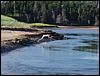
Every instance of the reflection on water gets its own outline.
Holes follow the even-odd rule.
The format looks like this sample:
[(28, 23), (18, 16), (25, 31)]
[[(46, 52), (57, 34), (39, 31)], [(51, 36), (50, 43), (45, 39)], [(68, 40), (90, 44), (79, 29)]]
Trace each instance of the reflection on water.
[(97, 44), (100, 42), (93, 40), (84, 40), (80, 42), (88, 44), (88, 46), (78, 46), (74, 47), (74, 49), (72, 50), (81, 51), (90, 52), (97, 53), (98, 51), (97, 52), (98, 48), (99, 45)]
[(60, 51), (60, 49), (66, 49), (67, 47), (54, 45), (51, 45), (47, 46), (43, 46), (43, 48), (48, 49), (51, 51)]
[[(94, 31), (94, 32), (92, 30), (89, 30), (87, 31), (87, 30), (86, 31), (84, 30), (79, 32), (79, 30), (78, 31), (75, 31), (75, 32), (71, 31), (68, 29), (68, 31), (65, 32), (63, 31), (63, 33), (58, 31), (59, 33), (61, 33), (65, 35), (65, 37), (69, 37), (70, 40), (70, 37), (71, 37), (71, 39), (73, 39), (76, 38), (76, 41), (77, 41), (77, 39), (80, 40), (80, 42), (78, 42), (80, 44), (80, 43), (84, 43), (85, 45), (82, 44), (82, 45), (78, 45), (77, 47), (75, 43), (73, 50), (76, 50), (76, 51), (92, 52), (92, 53), (97, 53), (98, 52), (98, 46), (100, 45), (98, 43), (99, 43), (99, 39), (98, 39), (99, 38), (99, 34), (98, 33), (96, 33), (97, 31)], [(69, 31), (71, 32), (69, 33)], [(67, 34), (66, 32), (68, 32)], [(77, 33), (74, 33), (77, 32)], [(75, 30), (75, 29), (74, 29)], [(90, 32), (89, 32), (90, 31)]]
[(75, 49), (72, 50), (81, 51), (90, 52), (97, 53), (97, 46), (77, 46), (76, 48), (75, 46)]
[(40, 44), (29, 46), (19, 49), (12, 51), (8, 53), (1, 54), (1, 73), (4, 74), (8, 74), (6, 75), (13, 74), (11, 75), (15, 74), (20, 75), (18, 74), (25, 75), (33, 75), (31, 74), (40, 75), (76, 75), (89, 75), (87, 74), (96, 75), (94, 74), (98, 75), (99, 73), (99, 35), (98, 31), (94, 30), (76, 29), (56, 29), (58, 30), (53, 30), (53, 31), (64, 34), (65, 38), (66, 37), (64, 40), (60, 40), (48, 42), (45, 42)]
[(79, 34), (72, 33), (68, 34), (64, 34), (64, 35), (73, 36), (93, 36), (98, 37), (100, 35), (96, 34), (87, 34), (81, 33), (83, 34), (79, 33)]

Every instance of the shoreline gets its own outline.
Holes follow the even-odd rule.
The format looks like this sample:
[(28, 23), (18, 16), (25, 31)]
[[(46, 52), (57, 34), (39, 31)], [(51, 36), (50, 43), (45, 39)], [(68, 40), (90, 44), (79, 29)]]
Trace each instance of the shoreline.
[(18, 48), (25, 47), (23, 46), (28, 46), (32, 44), (37, 44), (42, 42), (37, 42), (39, 38), (40, 39), (44, 34), (48, 34), (54, 37), (53, 38), (53, 39), (58, 40), (63, 39), (64, 36), (59, 34), (55, 32), (43, 30), (34, 31), (34, 30), (30, 32), (28, 31), (20, 31), (22, 30), (18, 31), (18, 28), (16, 32), (16, 30), (1, 30), (1, 53), (8, 52), (12, 50), (14, 50)]
[(58, 28), (63, 28), (70, 29), (71, 27), (71, 29), (75, 28), (84, 29), (99, 29), (99, 27), (97, 26), (58, 26)]
[[(47, 28), (48, 29), (44, 28), (45, 29), (41, 28), (43, 29), (39, 28), (33, 28), (35, 29), (31, 28), (1, 28), (1, 53), (6, 52), (19, 48), (33, 44), (38, 44), (38, 42), (37, 42), (39, 38), (40, 38), (45, 34), (47, 34), (52, 35), (55, 40), (59, 40), (64, 38), (65, 37), (55, 32), (52, 32), (51, 29)], [(59, 28), (68, 29), (78, 28), (81, 29), (92, 29), (95, 30), (93, 29), (99, 30), (99, 27), (95, 26), (82, 26), (78, 27), (74, 26), (59, 26)]]

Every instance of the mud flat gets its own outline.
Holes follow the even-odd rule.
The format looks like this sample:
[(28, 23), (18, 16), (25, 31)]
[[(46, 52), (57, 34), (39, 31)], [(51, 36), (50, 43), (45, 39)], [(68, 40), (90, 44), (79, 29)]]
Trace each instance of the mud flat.
[(47, 31), (43, 30), (32, 30), (32, 28), (30, 32), (28, 28), (28, 30), (22, 30), (24, 31), (16, 29), (15, 30), (9, 29), (1, 29), (1, 53), (6, 52), (13, 50), (17, 48), (20, 48), (24, 46), (28, 46), (29, 45), (38, 43), (37, 40), (41, 38), (44, 34), (48, 34), (52, 36), (52, 38), (56, 40), (63, 39), (64, 36), (59, 34), (55, 32), (49, 31), (45, 30)]

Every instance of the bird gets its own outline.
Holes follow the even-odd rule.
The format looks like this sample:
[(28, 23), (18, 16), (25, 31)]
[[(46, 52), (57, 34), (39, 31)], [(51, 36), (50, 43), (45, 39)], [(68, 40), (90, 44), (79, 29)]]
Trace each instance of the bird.
[(43, 35), (37, 42), (39, 42), (44, 39), (49, 39), (49, 36), (51, 35), (45, 34), (47, 35)]

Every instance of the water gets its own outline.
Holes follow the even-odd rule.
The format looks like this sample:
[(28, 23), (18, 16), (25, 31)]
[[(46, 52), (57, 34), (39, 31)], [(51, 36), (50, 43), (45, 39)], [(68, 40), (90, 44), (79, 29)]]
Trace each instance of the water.
[(65, 37), (69, 37), (71, 39), (57, 40), (58, 41), (44, 42), (40, 44), (34, 45), (33, 45), (26, 47), (18, 49), (15, 50), (10, 52), (1, 54), (1, 73), (4, 75), (40, 75), (76, 75), (96, 75), (94, 74), (98, 75), (99, 73), (99, 32), (98, 30), (84, 29), (56, 29), (52, 31), (54, 31), (59, 33), (64, 34)]

